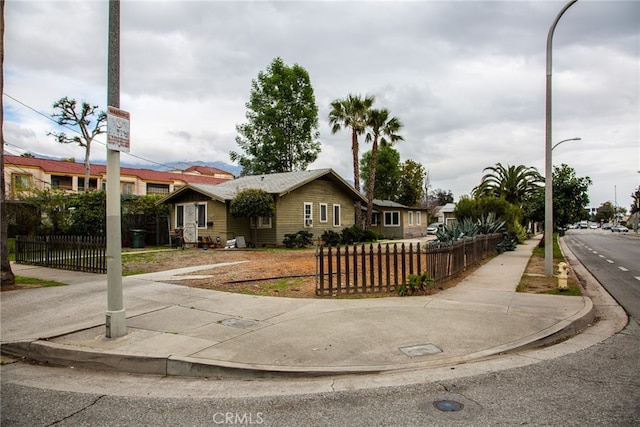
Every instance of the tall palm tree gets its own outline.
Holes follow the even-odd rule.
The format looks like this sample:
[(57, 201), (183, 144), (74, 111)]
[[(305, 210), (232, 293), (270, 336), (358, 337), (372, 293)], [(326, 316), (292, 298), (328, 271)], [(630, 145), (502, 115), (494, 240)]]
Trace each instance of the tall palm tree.
[[(332, 127), (331, 131), (333, 135), (344, 128), (351, 130), (351, 148), (353, 157), (354, 179), (354, 185), (358, 192), (360, 189), (359, 156), (359, 149), (358, 136), (364, 133), (366, 128), (367, 123), (368, 113), (375, 99), (374, 95), (367, 95), (363, 98), (359, 95), (350, 94), (344, 99), (339, 99), (332, 102), (331, 105), (332, 110), (329, 114), (329, 122)], [(355, 219), (357, 226), (362, 224), (361, 217), (362, 217), (360, 201), (357, 201), (355, 207)]]
[(365, 228), (369, 228), (371, 225), (373, 209), (373, 204), (377, 163), (378, 144), (385, 145), (404, 140), (402, 136), (398, 134), (403, 125), (397, 117), (393, 117), (389, 118), (390, 112), (386, 109), (370, 109), (367, 121), (367, 127), (369, 130), (366, 135), (365, 142), (372, 142), (370, 169), (367, 196), (368, 201)]
[(482, 172), (489, 171), (482, 178), (480, 185), (474, 188), (473, 193), (474, 198), (485, 195), (500, 197), (513, 204), (521, 207), (525, 197), (535, 191), (544, 180), (541, 174), (533, 167), (527, 167), (523, 165), (505, 167), (501, 163), (497, 163), (494, 167), (487, 167)]

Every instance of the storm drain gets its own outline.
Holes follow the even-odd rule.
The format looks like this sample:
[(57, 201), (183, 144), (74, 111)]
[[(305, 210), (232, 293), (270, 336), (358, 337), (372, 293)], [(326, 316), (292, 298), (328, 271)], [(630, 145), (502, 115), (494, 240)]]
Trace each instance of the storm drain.
[(400, 346), (399, 350), (409, 357), (414, 357), (433, 354), (441, 353), (443, 351), (435, 345), (431, 343), (423, 344), (401, 347)]
[(441, 411), (448, 412), (453, 412), (462, 410), (465, 406), (461, 403), (456, 401), (450, 400), (441, 400), (433, 403), (434, 407)]
[(228, 326), (238, 328), (247, 329), (255, 326), (259, 323), (253, 320), (245, 319), (232, 318), (223, 319), (220, 323), (226, 326)]

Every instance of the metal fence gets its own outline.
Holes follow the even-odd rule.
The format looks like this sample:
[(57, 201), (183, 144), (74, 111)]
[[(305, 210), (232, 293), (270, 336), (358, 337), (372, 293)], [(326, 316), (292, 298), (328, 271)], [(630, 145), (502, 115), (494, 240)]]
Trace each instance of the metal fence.
[(107, 270), (106, 261), (106, 237), (102, 236), (97, 237), (91, 236), (66, 236), (62, 235), (42, 236), (31, 236), (17, 235), (16, 240), (16, 263), (41, 266), (53, 268), (105, 274)]
[(451, 243), (433, 241), (421, 246), (420, 243), (375, 245), (368, 245), (336, 247), (319, 247), (316, 252), (316, 296), (334, 296), (364, 293), (387, 293), (395, 291), (398, 286), (407, 284), (408, 275), (426, 272), (436, 285), (457, 276), (469, 267), (478, 263), (487, 257), (497, 253), (497, 245), (502, 239), (502, 234), (491, 234), (462, 239)]

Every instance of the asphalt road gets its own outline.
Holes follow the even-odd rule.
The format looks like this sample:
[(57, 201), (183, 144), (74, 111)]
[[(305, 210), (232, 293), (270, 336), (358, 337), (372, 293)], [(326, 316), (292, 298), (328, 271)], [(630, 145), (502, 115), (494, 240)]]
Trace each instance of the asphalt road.
[(631, 232), (622, 234), (600, 229), (594, 230), (569, 230), (565, 236), (564, 241), (589, 271), (605, 288), (627, 312), (630, 316), (638, 320), (640, 319), (640, 237)]

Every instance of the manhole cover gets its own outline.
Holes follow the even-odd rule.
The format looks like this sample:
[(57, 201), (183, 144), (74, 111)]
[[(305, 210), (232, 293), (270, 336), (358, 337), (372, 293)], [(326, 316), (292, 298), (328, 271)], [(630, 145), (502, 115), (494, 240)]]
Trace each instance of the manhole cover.
[(402, 347), (399, 348), (406, 356), (411, 357), (421, 356), (431, 354), (435, 354), (440, 353), (443, 351), (432, 343), (428, 343), (426, 344), (422, 344), (410, 346)]
[(438, 410), (448, 412), (459, 411), (463, 409), (465, 406), (461, 403), (451, 400), (442, 400), (434, 402), (434, 405)]

